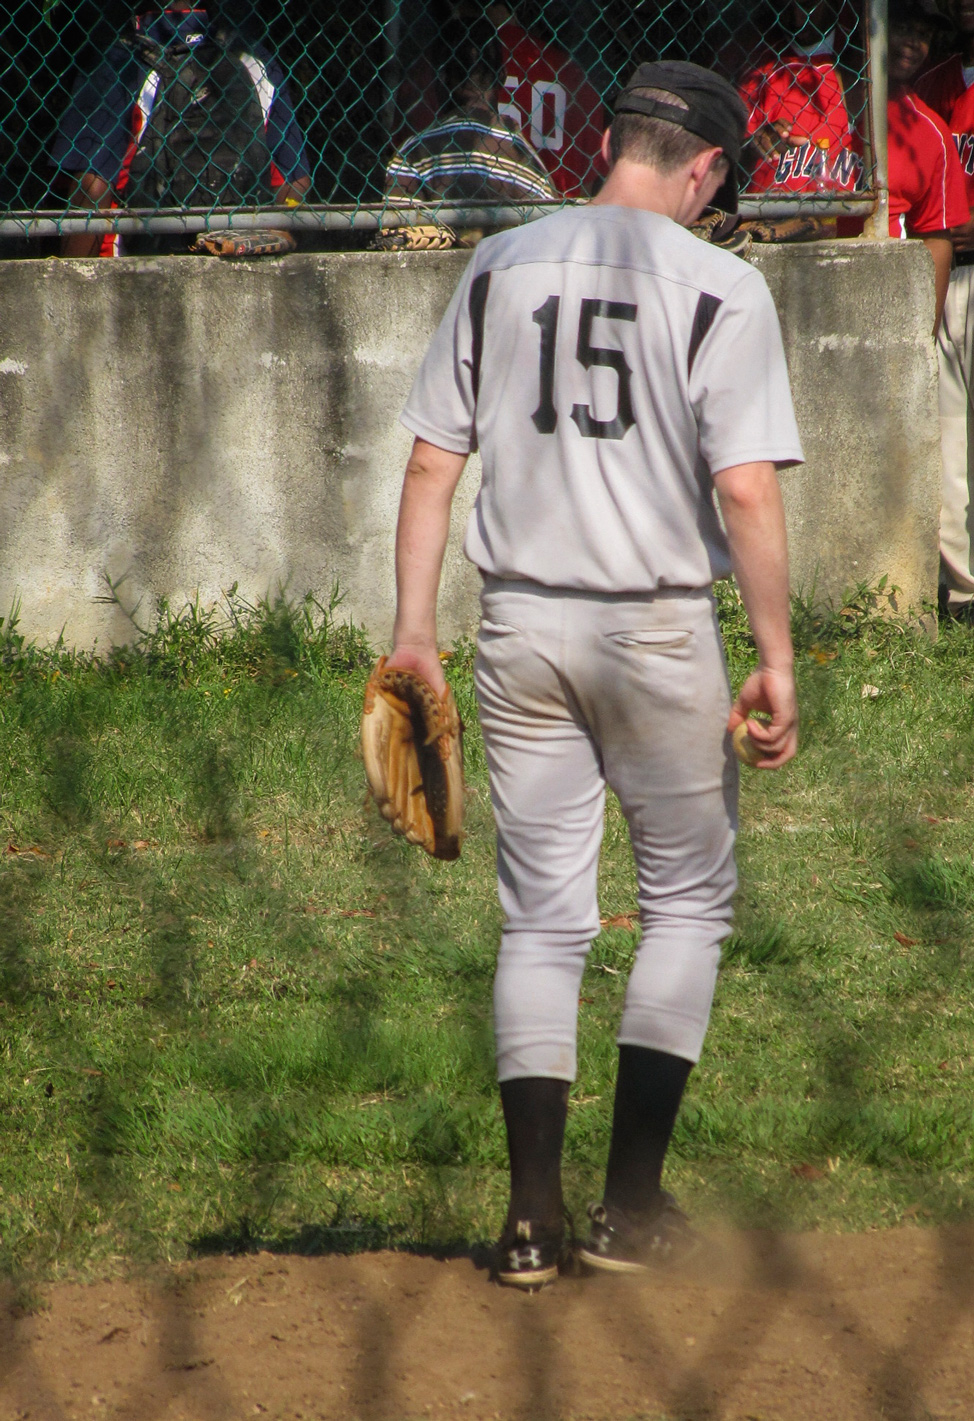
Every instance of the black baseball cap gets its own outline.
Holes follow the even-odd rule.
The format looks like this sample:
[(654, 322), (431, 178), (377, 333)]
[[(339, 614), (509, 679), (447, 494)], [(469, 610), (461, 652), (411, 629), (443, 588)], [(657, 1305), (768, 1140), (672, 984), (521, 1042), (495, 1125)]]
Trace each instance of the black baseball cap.
[[(748, 118), (747, 108), (730, 82), (714, 72), (690, 62), (680, 61), (657, 61), (640, 65), (615, 100), (614, 112), (643, 114), (677, 124), (716, 147), (721, 147), (733, 166), (739, 162)], [(687, 107), (671, 105), (661, 98), (650, 98), (639, 92), (647, 89), (662, 90), (677, 96)]]

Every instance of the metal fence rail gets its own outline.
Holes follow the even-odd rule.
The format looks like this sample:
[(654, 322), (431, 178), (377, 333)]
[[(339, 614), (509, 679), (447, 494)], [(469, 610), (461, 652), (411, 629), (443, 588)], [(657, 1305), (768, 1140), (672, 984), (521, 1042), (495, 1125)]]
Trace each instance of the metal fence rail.
[[(717, 69), (736, 82), (756, 117), (740, 178), (745, 212), (778, 216), (795, 211), (868, 215), (885, 174), (885, 0), (874, 0), (869, 18), (858, 0), (797, 0), (771, 7), (760, 0), (555, 0), (380, 0), (379, 4), (342, 7), (336, 0), (196, 0), (197, 8), (175, 14), (145, 0), (14, 0), (0, 21), (4, 56), (0, 78), (0, 236), (41, 237), (121, 232), (126, 238), (191, 233), (206, 228), (273, 226), (316, 232), (370, 230), (403, 222), (402, 197), (415, 198), (416, 216), (489, 227), (533, 218), (554, 204), (584, 198), (598, 188), (602, 170), (597, 148), (612, 94), (638, 61), (649, 58), (691, 59)], [(507, 126), (519, 144), (501, 157), (533, 166), (536, 188), (498, 185), (489, 175), (482, 191), (458, 190), (440, 176), (411, 191), (400, 175), (415, 169), (416, 140), (457, 112), (456, 83), (477, 56), (498, 72), (494, 123)], [(804, 90), (807, 113), (789, 132), (783, 101), (790, 86)], [(486, 139), (478, 151), (488, 167), (498, 162)]]

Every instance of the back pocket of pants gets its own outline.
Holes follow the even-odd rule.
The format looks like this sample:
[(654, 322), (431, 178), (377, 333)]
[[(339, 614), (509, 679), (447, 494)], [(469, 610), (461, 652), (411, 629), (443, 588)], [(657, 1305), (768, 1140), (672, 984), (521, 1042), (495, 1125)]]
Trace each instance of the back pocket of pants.
[(520, 628), (508, 623), (494, 621), (484, 618), (480, 623), (477, 636), (489, 639), (508, 637), (520, 634)]
[(653, 628), (651, 629), (629, 629), (605, 633), (607, 639), (617, 646), (648, 651), (663, 651), (677, 649), (684, 646), (690, 641), (692, 634), (690, 630), (675, 628)]

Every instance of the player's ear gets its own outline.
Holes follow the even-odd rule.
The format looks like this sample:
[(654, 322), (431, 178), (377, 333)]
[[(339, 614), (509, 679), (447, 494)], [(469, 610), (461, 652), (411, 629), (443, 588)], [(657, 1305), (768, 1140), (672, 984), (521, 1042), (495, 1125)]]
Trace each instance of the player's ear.
[(693, 159), (690, 168), (690, 176), (693, 187), (698, 192), (711, 174), (726, 162), (725, 156), (720, 148), (710, 148), (704, 150)]
[(610, 131), (607, 127), (602, 135), (601, 146), (601, 155), (604, 163), (607, 170), (612, 168), (612, 162), (610, 148)]
[(692, 161), (690, 173), (696, 185), (700, 186), (724, 156), (722, 150), (718, 148), (709, 148), (700, 152)]

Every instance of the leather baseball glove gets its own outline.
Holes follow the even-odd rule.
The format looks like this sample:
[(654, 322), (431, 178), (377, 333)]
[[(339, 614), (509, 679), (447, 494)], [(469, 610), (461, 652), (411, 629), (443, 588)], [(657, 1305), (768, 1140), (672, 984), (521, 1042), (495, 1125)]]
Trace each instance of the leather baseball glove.
[(412, 251), (445, 250), (458, 246), (457, 234), (448, 225), (437, 223), (407, 225), (383, 229), (377, 233), (371, 244), (374, 250), (387, 251)]
[(829, 220), (813, 216), (799, 216), (787, 218), (751, 220), (742, 224), (755, 243), (780, 243), (792, 241), (821, 240), (834, 233), (834, 226)]
[(244, 232), (221, 231), (209, 233), (201, 233), (190, 247), (190, 251), (229, 258), (246, 258), (264, 255), (281, 255), (296, 250), (296, 241), (287, 230), (271, 230), (255, 229)]
[(386, 670), (386, 657), (379, 658), (366, 687), (361, 729), (362, 751), (369, 788), (382, 814), (395, 830), (436, 858), (454, 861), (460, 853), (463, 800), (462, 724), (451, 689), (440, 698), (424, 678), (408, 670)]

